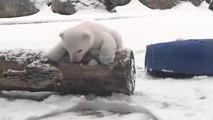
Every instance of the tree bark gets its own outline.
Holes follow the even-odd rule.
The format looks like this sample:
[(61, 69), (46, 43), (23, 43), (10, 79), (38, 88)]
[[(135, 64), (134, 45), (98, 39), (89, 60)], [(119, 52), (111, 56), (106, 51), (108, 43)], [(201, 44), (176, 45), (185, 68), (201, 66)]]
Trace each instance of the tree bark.
[(80, 63), (73, 63), (69, 62), (69, 57), (67, 53), (64, 58), (57, 63), (55, 63), (45, 57), (45, 51), (19, 50), (8, 50), (0, 52), (0, 90), (4, 90), (9, 91), (14, 90), (29, 91), (33, 92), (48, 91), (59, 92), (65, 94), (82, 94), (84, 95), (89, 94), (93, 94), (102, 96), (106, 96), (110, 95), (114, 92), (123, 93), (128, 95), (132, 95), (134, 91), (135, 87), (135, 72), (134, 53), (130, 50), (124, 49), (124, 50), (116, 52), (116, 57), (113, 63), (109, 65), (104, 65), (100, 64), (99, 60), (97, 55), (93, 55), (89, 53), (86, 54), (83, 59)]

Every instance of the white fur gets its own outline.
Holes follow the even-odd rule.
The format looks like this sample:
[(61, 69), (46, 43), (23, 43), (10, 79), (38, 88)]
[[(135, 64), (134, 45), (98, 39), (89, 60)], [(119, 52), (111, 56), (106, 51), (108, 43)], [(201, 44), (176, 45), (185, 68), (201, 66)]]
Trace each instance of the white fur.
[(62, 41), (60, 41), (53, 49), (49, 51), (48, 55), (47, 55), (50, 60), (51, 58), (51, 60), (56, 62), (60, 60), (64, 55), (66, 52), (66, 50), (63, 45)]
[(64, 31), (60, 34), (61, 39), (62, 37), (62, 42), (61, 42), (54, 48), (50, 51), (48, 55), (51, 60), (55, 61), (59, 61), (63, 56), (66, 51), (70, 54), (71, 62), (80, 62), (86, 52), (91, 51), (100, 51), (99, 54), (99, 59), (102, 63), (106, 64), (110, 63), (114, 61), (115, 55), (116, 50), (119, 50), (123, 48), (123, 46), (122, 41), (120, 36), (116, 31), (99, 24), (92, 22), (84, 22), (74, 27), (68, 29)]

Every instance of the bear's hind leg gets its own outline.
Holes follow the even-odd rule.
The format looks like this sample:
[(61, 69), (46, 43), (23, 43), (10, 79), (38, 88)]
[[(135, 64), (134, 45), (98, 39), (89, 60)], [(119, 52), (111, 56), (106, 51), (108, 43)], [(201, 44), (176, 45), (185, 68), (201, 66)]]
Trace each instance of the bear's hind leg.
[(115, 40), (116, 44), (116, 49), (118, 50), (122, 50), (123, 48), (123, 43), (121, 35), (115, 30), (111, 30), (111, 33)]
[(102, 35), (103, 40), (102, 47), (101, 45), (99, 59), (102, 64), (110, 64), (110, 63), (114, 62), (115, 55), (116, 49), (116, 44), (115, 39), (111, 35), (107, 33), (103, 33), (103, 37)]

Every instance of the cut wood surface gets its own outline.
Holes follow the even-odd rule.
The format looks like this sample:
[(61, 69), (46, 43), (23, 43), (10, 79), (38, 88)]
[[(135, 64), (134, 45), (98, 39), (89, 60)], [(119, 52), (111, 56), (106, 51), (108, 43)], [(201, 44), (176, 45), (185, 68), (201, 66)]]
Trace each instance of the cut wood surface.
[(66, 94), (81, 94), (85, 95), (88, 94), (92, 94), (104, 96), (109, 95), (113, 92), (123, 93), (129, 95), (133, 94), (135, 87), (135, 69), (134, 56), (132, 51), (125, 48), (124, 50), (116, 52), (116, 56), (115, 60), (112, 64), (108, 65), (102, 65), (98, 60), (98, 56), (88, 53), (84, 56), (83, 60), (79, 63), (71, 63), (68, 54), (65, 55), (64, 58), (57, 63), (51, 61), (45, 57), (45, 52), (41, 50), (8, 50), (0, 51), (0, 90), (4, 90), (9, 91), (14, 90), (29, 91), (34, 92), (49, 91), (58, 92)]

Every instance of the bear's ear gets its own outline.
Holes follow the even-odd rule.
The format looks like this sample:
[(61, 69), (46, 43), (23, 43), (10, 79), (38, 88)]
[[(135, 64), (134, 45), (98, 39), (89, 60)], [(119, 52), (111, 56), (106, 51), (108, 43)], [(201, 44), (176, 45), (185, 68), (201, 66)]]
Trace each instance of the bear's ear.
[(83, 38), (86, 39), (90, 38), (91, 36), (91, 34), (87, 32), (84, 32), (83, 34)]
[(58, 35), (63, 39), (64, 37), (64, 33), (63, 32)]

